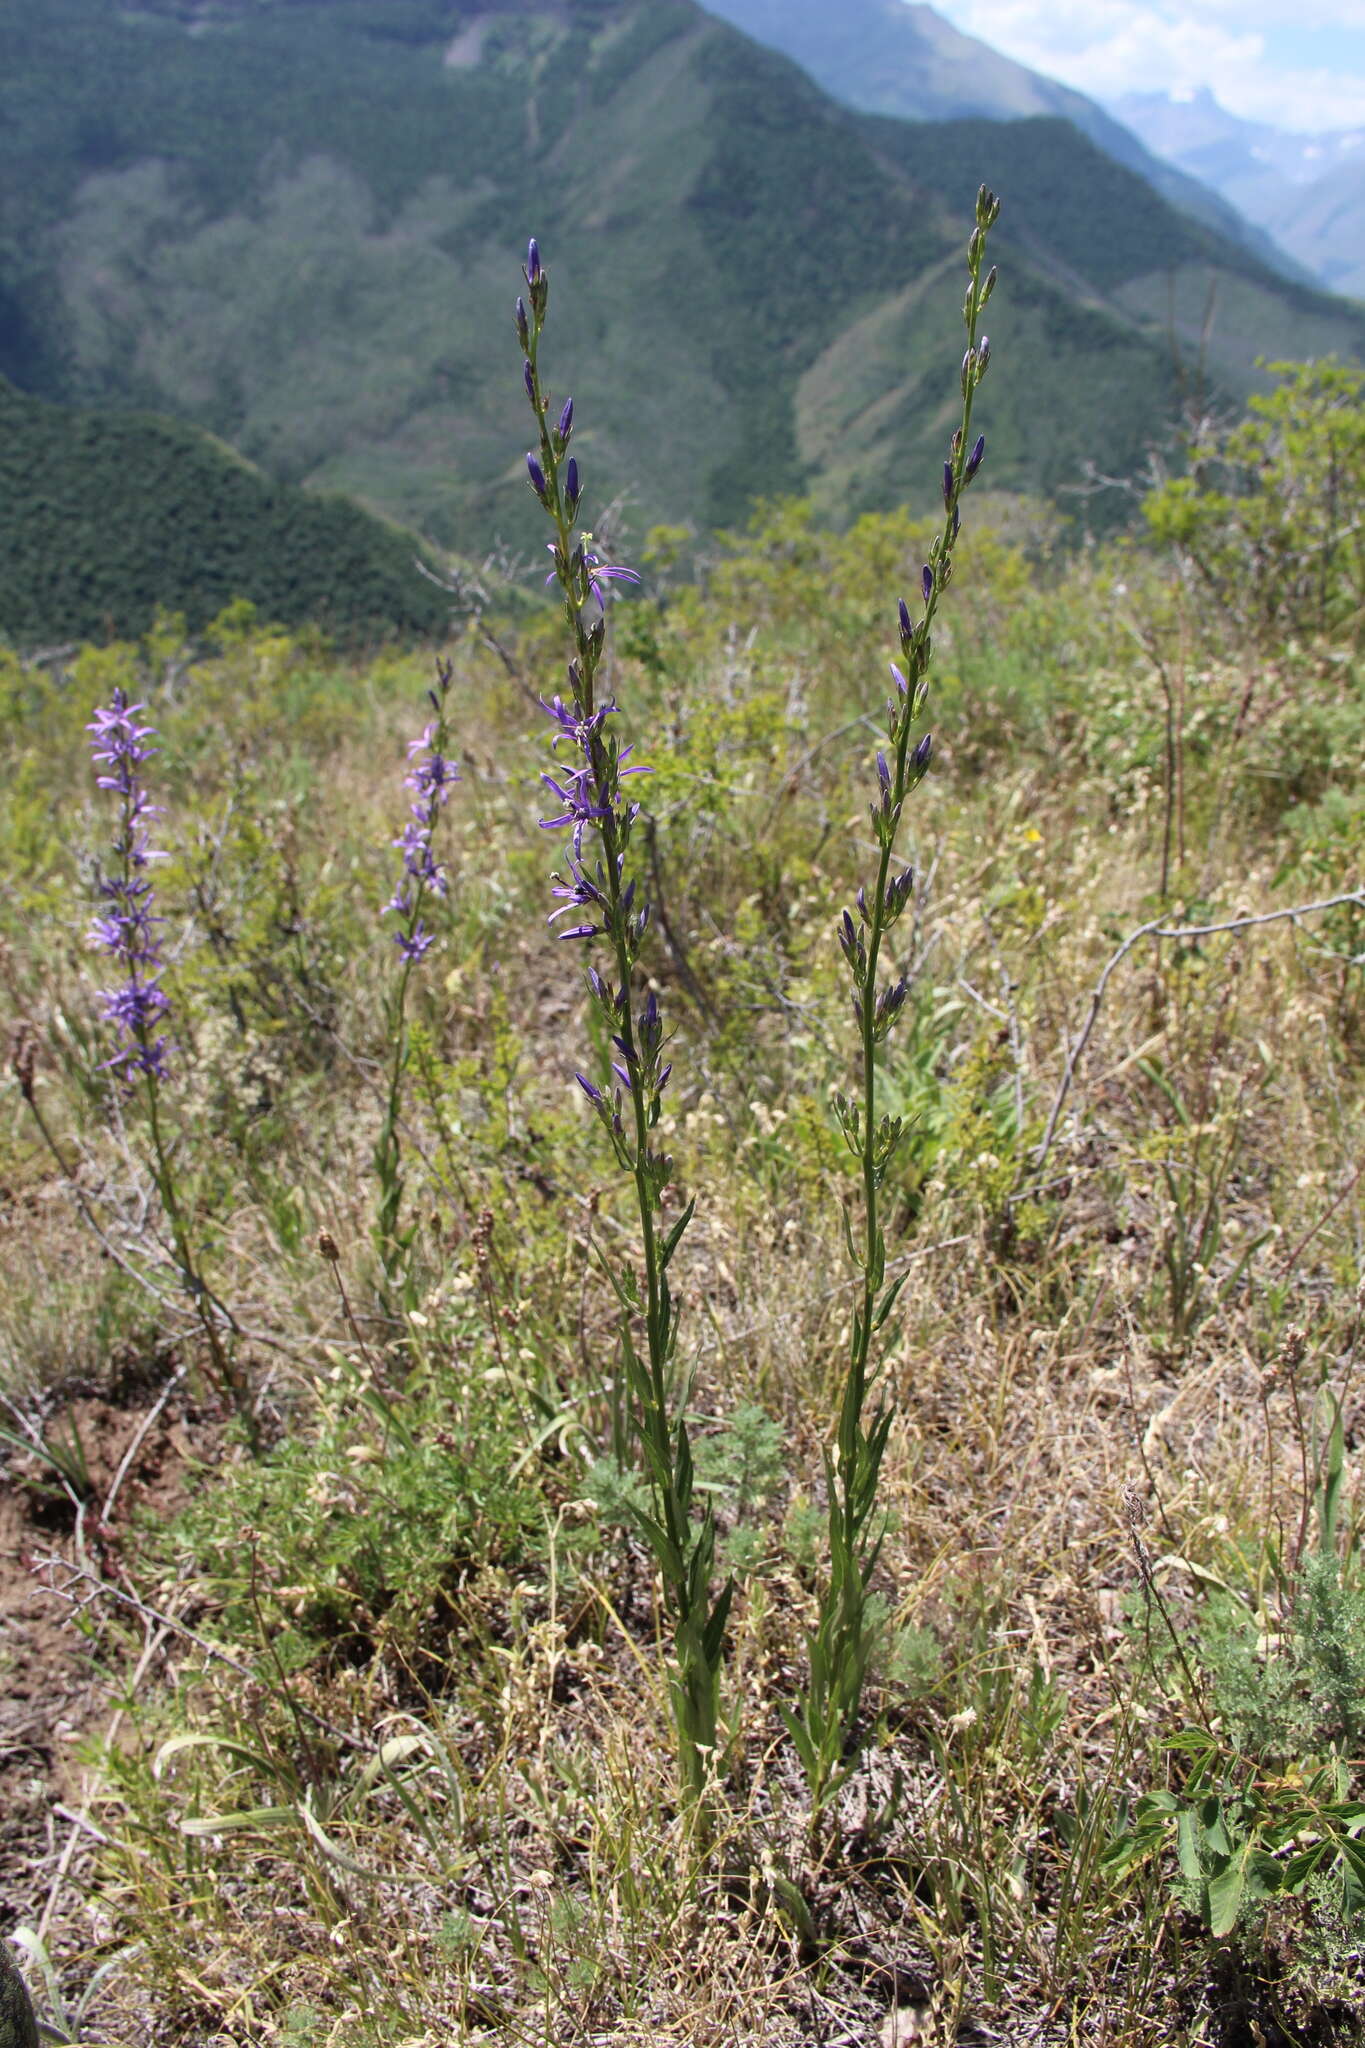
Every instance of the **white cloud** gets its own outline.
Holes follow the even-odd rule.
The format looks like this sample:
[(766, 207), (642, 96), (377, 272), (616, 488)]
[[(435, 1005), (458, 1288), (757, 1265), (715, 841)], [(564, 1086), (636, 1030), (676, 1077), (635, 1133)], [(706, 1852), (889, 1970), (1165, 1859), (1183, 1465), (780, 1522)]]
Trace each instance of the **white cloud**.
[(1234, 113), (1281, 127), (1317, 130), (1365, 124), (1365, 0), (1201, 0), (1073, 0), (1061, 7), (1054, 0), (937, 0), (942, 12), (956, 25), (1012, 57), (1102, 100), (1135, 90), (1191, 91), (1205, 85)]

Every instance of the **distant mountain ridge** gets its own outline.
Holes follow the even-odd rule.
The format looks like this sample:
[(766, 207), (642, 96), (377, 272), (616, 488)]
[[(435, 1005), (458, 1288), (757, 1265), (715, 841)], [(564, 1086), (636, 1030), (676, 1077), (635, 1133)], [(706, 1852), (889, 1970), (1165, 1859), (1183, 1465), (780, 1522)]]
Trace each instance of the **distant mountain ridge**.
[(1107, 155), (1142, 178), (1173, 205), (1300, 283), (1313, 275), (1237, 209), (1219, 189), (1182, 164), (1174, 163), (1138, 130), (1076, 90), (1025, 67), (952, 25), (932, 6), (900, 0), (841, 0), (837, 8), (824, 0), (705, 0), (708, 10), (793, 59), (837, 99), (859, 110), (923, 122), (975, 117), (999, 120), (1051, 115), (1069, 120)]
[(1193, 95), (1178, 97), (1157, 93), (1129, 95), (1113, 103), (1113, 111), (1144, 139), (1148, 147), (1218, 191), (1250, 219), (1259, 223), (1327, 288), (1365, 299), (1365, 128), (1349, 128), (1317, 134), (1301, 134), (1242, 119), (1223, 108), (1207, 88)]
[(124, 14), (97, 0), (0, 0), (0, 367), (34, 394), (104, 410), (153, 409), (213, 431), (280, 480), (347, 494), (447, 547), (539, 549), (542, 538), (521, 460), (530, 429), (509, 315), (527, 232), (538, 232), (554, 277), (547, 374), (577, 399), (578, 450), (592, 508), (622, 492), (635, 533), (659, 519), (711, 527), (743, 521), (754, 496), (805, 490), (831, 518), (908, 501), (930, 509), (950, 422), (961, 336), (962, 250), (979, 181), (1004, 193), (990, 379), (982, 394), (990, 486), (1054, 494), (1079, 481), (1088, 462), (1113, 476), (1135, 472), (1196, 374), (1231, 404), (1254, 383), (1257, 354), (1365, 353), (1365, 316), (1284, 280), (1249, 252), (1176, 210), (1062, 119), (911, 123), (841, 108), (792, 63), (684, 0), (287, 0), (163, 0)]

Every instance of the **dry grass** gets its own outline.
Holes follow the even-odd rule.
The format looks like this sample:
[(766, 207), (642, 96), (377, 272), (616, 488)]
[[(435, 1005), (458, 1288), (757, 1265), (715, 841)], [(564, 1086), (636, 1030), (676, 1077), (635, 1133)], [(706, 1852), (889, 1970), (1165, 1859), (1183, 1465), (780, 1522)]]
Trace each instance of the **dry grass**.
[[(14, 1408), (51, 1441), (81, 1388), (192, 1368), (165, 1414), (180, 1427), (179, 1520), (144, 1473), (107, 1529), (75, 1526), (32, 1456), (11, 1463), (34, 1508), (28, 1548), (66, 1557), (94, 1658), (126, 1710), (115, 1742), (92, 1759), (72, 1848), (65, 1812), (10, 1848), (16, 1900), (45, 1933), (68, 2004), (98, 1963), (130, 1948), (92, 1997), (85, 2038), (153, 2044), (720, 2043), (1062, 2042), (1123, 2048), (1349, 2040), (1361, 1992), (1360, 1944), (1314, 1901), (1279, 1900), (1215, 1939), (1180, 1892), (1170, 1854), (1123, 1875), (1101, 1862), (1138, 1793), (1179, 1781), (1168, 1739), (1196, 1713), (1143, 1590), (1125, 1493), (1140, 1500), (1158, 1589), (1194, 1648), (1211, 1580), (1253, 1589), (1298, 1548), (1317, 1383), (1341, 1397), (1351, 1546), (1357, 1531), (1362, 989), (1330, 918), (1136, 949), (1111, 982), (1040, 1176), (1032, 1164), (1092, 987), (1123, 936), (1155, 914), (1206, 923), (1360, 887), (1348, 852), (1295, 868), (1305, 826), (1265, 823), (1233, 679), (1203, 707), (1214, 738), (1186, 761), (1187, 865), (1169, 905), (1152, 899), (1164, 804), (1141, 655), (1115, 624), (1121, 600), (1088, 569), (945, 645), (945, 771), (923, 793), (919, 1006), (890, 1071), (918, 1130), (897, 1199), (893, 1253), (910, 1271), (881, 1383), (898, 1411), (883, 1479), (889, 1531), (877, 1581), (888, 1619), (866, 1758), (826, 1824), (815, 1827), (777, 1708), (799, 1685), (818, 1582), (823, 1459), (851, 1315), (839, 1152), (825, 1111), (848, 1054), (830, 925), (857, 876), (866, 732), (837, 738), (851, 677), (880, 658), (857, 634), (808, 651), (798, 689), (776, 569), (763, 631), (741, 648), (723, 602), (654, 621), (654, 670), (625, 651), (618, 688), (658, 738), (659, 883), (670, 918), (653, 963), (677, 1037), (668, 1140), (699, 1213), (678, 1269), (703, 1471), (736, 1569), (716, 1847), (704, 1856), (678, 1807), (655, 1582), (595, 1460), (609, 1438), (615, 1311), (587, 1238), (626, 1237), (626, 1208), (565, 1081), (584, 1056), (576, 961), (540, 938), (547, 865), (523, 701), (473, 649), (461, 653), (467, 774), (450, 812), (453, 916), (424, 988), (406, 1137), (417, 1312), (403, 1330), (377, 1316), (369, 1241), (384, 947), (372, 936), (421, 666), (334, 679), (298, 653), (236, 651), (190, 671), (179, 706), (162, 702), (184, 1062), (181, 1153), (218, 1287), (239, 1318), (268, 1453), (256, 1466), (194, 1383), (195, 1349), (156, 1237), (135, 1122), (122, 1134), (88, 1074), (94, 1015), (77, 879), (50, 841), (58, 790), (80, 786), (79, 723), (120, 657), (32, 699), (21, 884), (9, 909), (10, 993), (40, 1037), (39, 1103), (116, 1252), (163, 1291), (152, 1299), (89, 1239), (15, 1089), (6, 1105), (0, 1375)], [(736, 1413), (752, 1403), (778, 1428), (754, 1483), (736, 1479)], [(1352, 702), (1342, 670), (1303, 656), (1299, 687), (1317, 703)], [(246, 750), (236, 767), (195, 723), (231, 707)], [(315, 1239), (335, 1238), (350, 1319)], [(1293, 1325), (1306, 1331), (1301, 1364), (1274, 1376)], [(76, 855), (103, 830), (81, 799)]]

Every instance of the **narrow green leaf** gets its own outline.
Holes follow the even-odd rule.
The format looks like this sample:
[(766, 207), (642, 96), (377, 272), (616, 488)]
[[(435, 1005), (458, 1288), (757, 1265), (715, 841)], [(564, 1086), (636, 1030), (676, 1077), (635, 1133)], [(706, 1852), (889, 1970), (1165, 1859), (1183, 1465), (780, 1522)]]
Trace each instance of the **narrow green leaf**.
[(689, 1203), (669, 1232), (662, 1245), (660, 1253), (660, 1272), (665, 1272), (683, 1235), (693, 1216), (696, 1204), (695, 1196)]

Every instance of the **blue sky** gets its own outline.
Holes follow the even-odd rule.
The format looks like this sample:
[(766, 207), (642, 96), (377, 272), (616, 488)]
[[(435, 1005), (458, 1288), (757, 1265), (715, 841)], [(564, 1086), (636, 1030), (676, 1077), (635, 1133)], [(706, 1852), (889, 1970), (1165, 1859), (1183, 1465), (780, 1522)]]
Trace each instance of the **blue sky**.
[(936, 0), (939, 11), (957, 26), (1015, 58), (1104, 100), (1128, 90), (1188, 91), (1207, 85), (1232, 112), (1282, 127), (1317, 130), (1365, 125), (1365, 0), (1185, 0), (1185, 5), (1169, 0)]

